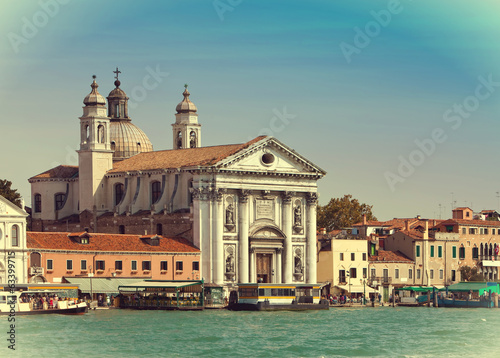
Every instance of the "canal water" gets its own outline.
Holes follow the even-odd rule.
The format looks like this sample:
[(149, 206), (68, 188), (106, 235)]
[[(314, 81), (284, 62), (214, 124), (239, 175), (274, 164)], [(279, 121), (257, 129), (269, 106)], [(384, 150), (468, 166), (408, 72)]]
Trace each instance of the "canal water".
[(16, 352), (9, 350), (7, 339), (8, 322), (6, 316), (0, 317), (1, 337), (0, 357), (20, 356), (27, 357), (197, 357), (376, 357), (500, 357), (500, 309), (466, 309), (391, 307), (373, 308), (333, 308), (328, 311), (284, 312), (233, 312), (224, 310), (186, 311), (163, 311), (97, 310), (83, 316), (44, 315), (36, 316), (16, 316), (15, 329)]

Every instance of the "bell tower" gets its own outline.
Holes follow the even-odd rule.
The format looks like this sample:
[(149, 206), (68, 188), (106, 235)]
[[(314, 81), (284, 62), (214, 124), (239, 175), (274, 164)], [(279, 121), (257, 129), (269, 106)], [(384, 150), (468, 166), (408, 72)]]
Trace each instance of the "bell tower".
[(92, 211), (95, 204), (105, 202), (104, 189), (101, 184), (107, 171), (112, 169), (113, 163), (112, 157), (113, 153), (110, 144), (110, 122), (107, 116), (106, 103), (104, 98), (97, 90), (98, 86), (94, 74), (91, 86), (92, 90), (84, 99), (83, 115), (80, 118), (80, 130), (81, 134), (80, 149), (78, 150), (79, 166), (79, 208), (80, 212), (87, 210)]
[(201, 146), (201, 126), (198, 122), (198, 118), (197, 109), (193, 102), (191, 102), (189, 98), (190, 94), (188, 90), (188, 86), (186, 83), (185, 88), (183, 93), (184, 99), (177, 105), (175, 117), (176, 117), (176, 121), (173, 125), (173, 149), (177, 149), (196, 148)]

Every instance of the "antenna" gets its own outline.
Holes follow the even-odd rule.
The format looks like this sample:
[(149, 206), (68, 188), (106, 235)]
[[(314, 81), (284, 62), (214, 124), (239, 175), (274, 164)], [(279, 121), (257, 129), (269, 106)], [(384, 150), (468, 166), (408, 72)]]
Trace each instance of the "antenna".
[(498, 190), (496, 193), (496, 196), (498, 200), (498, 205), (497, 207), (499, 211), (500, 209), (500, 193)]
[(442, 207), (443, 209), (442, 204), (437, 205), (439, 206), (439, 220), (441, 220), (441, 215), (442, 209)]

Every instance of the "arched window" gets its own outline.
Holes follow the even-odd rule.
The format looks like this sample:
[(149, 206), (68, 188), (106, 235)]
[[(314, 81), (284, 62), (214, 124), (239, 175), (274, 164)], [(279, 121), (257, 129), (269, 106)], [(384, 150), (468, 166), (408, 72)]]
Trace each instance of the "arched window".
[(11, 235), (11, 239), (12, 247), (16, 247), (19, 246), (19, 229), (17, 225), (13, 225), (12, 228)]
[(41, 205), (42, 203), (41, 194), (35, 194), (34, 199), (34, 209), (35, 213), (40, 213), (42, 211), (42, 207)]
[(105, 141), (105, 136), (104, 127), (103, 125), (99, 125), (98, 128), (98, 142), (100, 143), (104, 143)]
[(89, 139), (90, 134), (90, 130), (89, 125), (86, 125), (85, 128), (85, 136), (87, 142)]
[(190, 134), (190, 147), (192, 148), (196, 148), (196, 135), (195, 131), (191, 131)]
[(122, 200), (124, 193), (124, 184), (120, 183), (119, 183), (115, 185), (115, 205), (118, 205)]
[(177, 135), (177, 147), (178, 149), (182, 148), (182, 134), (180, 130)]
[(61, 193), (57, 193), (59, 194), (55, 194), (55, 210), (60, 210), (63, 208), (64, 204), (65, 195)]
[(161, 194), (161, 186), (160, 182), (156, 181), (151, 184), (151, 203), (154, 204), (159, 201)]
[(41, 267), (41, 254), (37, 252), (32, 252), (30, 255), (30, 267)]
[(111, 150), (114, 151), (115, 151), (116, 145), (115, 141), (112, 141), (111, 144)]

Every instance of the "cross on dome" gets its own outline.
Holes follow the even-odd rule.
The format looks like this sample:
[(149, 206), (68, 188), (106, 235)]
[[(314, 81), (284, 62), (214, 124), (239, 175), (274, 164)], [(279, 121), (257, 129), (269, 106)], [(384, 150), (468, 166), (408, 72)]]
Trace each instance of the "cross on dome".
[(118, 77), (121, 72), (122, 71), (119, 71), (118, 67), (116, 67), (116, 71), (113, 71), (113, 73), (117, 74), (115, 75), (115, 79), (118, 80)]

